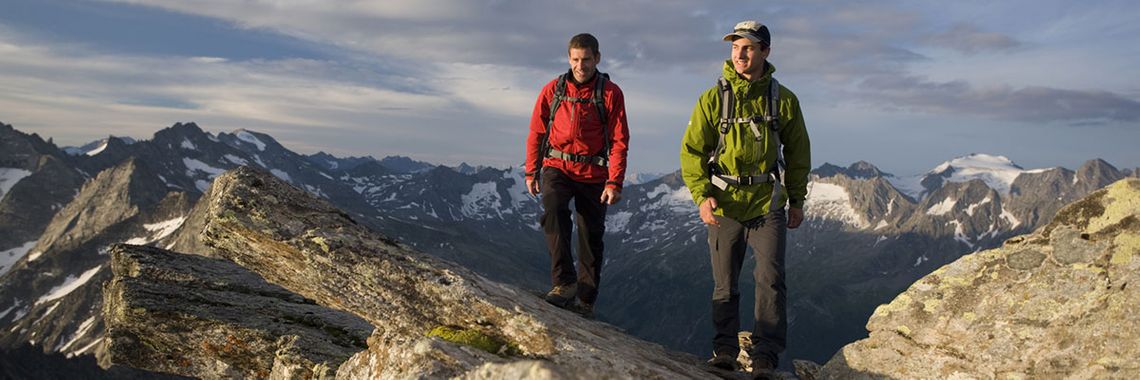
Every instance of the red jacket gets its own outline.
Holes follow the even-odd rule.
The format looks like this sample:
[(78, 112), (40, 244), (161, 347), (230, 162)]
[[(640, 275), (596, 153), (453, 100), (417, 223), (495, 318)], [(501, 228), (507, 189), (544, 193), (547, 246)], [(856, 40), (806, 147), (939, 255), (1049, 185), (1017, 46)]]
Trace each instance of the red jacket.
[[(589, 183), (607, 182), (607, 186), (621, 191), (624, 180), (629, 137), (623, 92), (611, 81), (606, 81), (604, 95), (611, 138), (611, 146), (607, 168), (588, 163), (581, 163), (546, 157), (543, 161), (543, 166), (559, 169), (575, 181)], [(602, 126), (596, 106), (592, 103), (561, 101), (551, 129), (549, 143), (551, 147), (566, 153), (589, 156), (600, 154), (605, 147), (604, 140), (605, 132)], [(530, 130), (527, 141), (525, 170), (529, 179), (534, 174), (540, 157), (539, 148), (550, 113), (550, 107), (557, 81), (556, 77), (544, 86), (536, 102), (530, 123)], [(597, 76), (584, 84), (576, 84), (571, 75), (566, 82), (566, 95), (570, 97), (592, 98)]]

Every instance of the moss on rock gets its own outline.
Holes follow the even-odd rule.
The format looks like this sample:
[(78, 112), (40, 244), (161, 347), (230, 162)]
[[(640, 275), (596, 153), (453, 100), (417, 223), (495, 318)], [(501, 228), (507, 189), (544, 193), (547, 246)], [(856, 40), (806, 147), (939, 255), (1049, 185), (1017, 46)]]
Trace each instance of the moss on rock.
[(502, 340), (473, 329), (464, 329), (456, 327), (444, 326), (439, 326), (426, 333), (430, 337), (438, 337), (446, 341), (475, 348), (498, 355), (504, 355), (508, 356), (519, 355), (520, 351), (516, 345)]

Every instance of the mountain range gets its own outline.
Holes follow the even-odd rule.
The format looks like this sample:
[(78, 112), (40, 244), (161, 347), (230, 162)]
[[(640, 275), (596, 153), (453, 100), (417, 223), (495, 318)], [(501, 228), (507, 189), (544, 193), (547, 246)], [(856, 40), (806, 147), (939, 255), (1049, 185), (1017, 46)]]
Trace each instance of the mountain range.
[[(431, 255), (461, 264), (487, 278), (541, 292), (547, 287), (549, 262), (537, 221), (541, 211), (537, 199), (525, 192), (520, 168), (458, 167), (435, 166), (404, 157), (336, 157), (323, 152), (311, 155), (296, 154), (266, 134), (245, 130), (212, 134), (191, 123), (179, 123), (138, 141), (114, 137), (67, 151), (39, 137), (0, 123), (0, 347), (15, 348), (31, 343), (46, 353), (105, 355), (102, 284), (110, 278), (109, 244), (129, 243), (212, 256), (212, 250), (187, 231), (202, 229), (192, 209), (217, 175), (240, 166), (256, 167), (335, 205), (364, 226)], [(788, 357), (825, 361), (844, 344), (867, 336), (864, 324), (877, 306), (891, 300), (918, 279), (964, 255), (1000, 245), (1005, 239), (1029, 232), (1047, 222), (1060, 207), (1121, 178), (1137, 175), (1137, 170), (1119, 170), (1103, 160), (1090, 160), (1075, 171), (1063, 168), (1025, 170), (1001, 155), (973, 154), (948, 161), (919, 176), (897, 177), (862, 161), (846, 167), (824, 164), (812, 172), (805, 226), (790, 232), (787, 262), (790, 316)], [(622, 202), (610, 208), (607, 221), (605, 268), (597, 312), (600, 318), (636, 336), (673, 348), (705, 356), (712, 333), (707, 304), (712, 290), (705, 231), (678, 172), (626, 187)], [(751, 278), (742, 277), (742, 311), (750, 311)]]

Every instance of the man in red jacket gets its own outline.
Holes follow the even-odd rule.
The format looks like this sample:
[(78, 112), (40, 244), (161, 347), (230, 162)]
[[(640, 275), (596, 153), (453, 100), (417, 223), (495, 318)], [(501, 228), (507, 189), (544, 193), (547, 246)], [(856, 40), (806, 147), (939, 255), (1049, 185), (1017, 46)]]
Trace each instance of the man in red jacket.
[[(541, 200), (544, 210), (541, 221), (551, 257), (553, 289), (546, 296), (547, 301), (563, 308), (570, 308), (576, 298), (580, 301), (578, 309), (584, 316), (591, 317), (597, 296), (603, 259), (606, 208), (620, 200), (626, 166), (628, 131), (623, 94), (617, 85), (609, 81), (607, 75), (596, 71), (600, 58), (598, 41), (594, 36), (584, 33), (573, 36), (568, 45), (569, 71), (546, 84), (539, 95), (531, 119), (526, 152), (526, 186), (531, 195), (543, 194)], [(579, 247), (577, 273), (571, 251), (570, 236), (572, 228), (569, 203), (574, 200), (578, 231)]]

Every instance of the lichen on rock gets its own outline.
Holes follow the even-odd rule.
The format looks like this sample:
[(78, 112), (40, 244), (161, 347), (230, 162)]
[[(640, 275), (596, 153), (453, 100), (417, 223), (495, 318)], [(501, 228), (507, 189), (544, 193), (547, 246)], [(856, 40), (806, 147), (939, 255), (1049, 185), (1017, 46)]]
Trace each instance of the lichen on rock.
[(847, 345), (822, 368), (820, 378), (1140, 378), (1140, 363), (1125, 358), (1140, 358), (1140, 295), (1130, 283), (1140, 281), (1140, 260), (1133, 259), (1140, 241), (1140, 179), (1123, 179), (1063, 208), (1051, 223), (1029, 235), (1008, 240), (1001, 248), (969, 254), (918, 281), (889, 304), (878, 307), (868, 322), (869, 338)]

